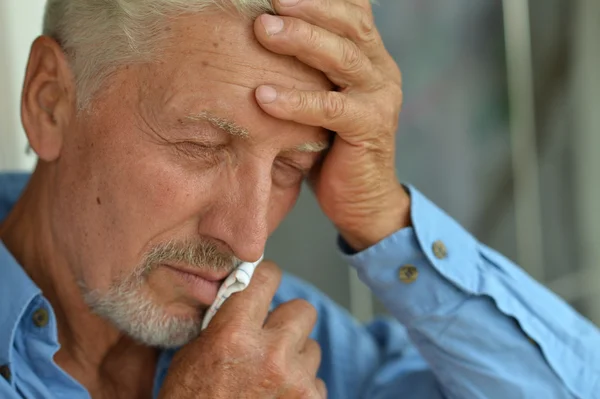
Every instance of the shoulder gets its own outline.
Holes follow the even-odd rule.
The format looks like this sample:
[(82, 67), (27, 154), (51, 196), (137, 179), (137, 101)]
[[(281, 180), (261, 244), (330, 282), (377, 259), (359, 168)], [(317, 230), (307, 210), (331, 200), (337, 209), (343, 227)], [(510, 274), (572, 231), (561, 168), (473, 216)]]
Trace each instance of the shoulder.
[(0, 189), (4, 190), (4, 185), (12, 186), (16, 189), (20, 191), (25, 187), (30, 178), (30, 173), (22, 172), (0, 172)]
[(12, 172), (10, 173), (0, 173), (0, 221), (3, 220), (10, 211), (23, 191), (29, 180), (31, 174), (25, 173)]

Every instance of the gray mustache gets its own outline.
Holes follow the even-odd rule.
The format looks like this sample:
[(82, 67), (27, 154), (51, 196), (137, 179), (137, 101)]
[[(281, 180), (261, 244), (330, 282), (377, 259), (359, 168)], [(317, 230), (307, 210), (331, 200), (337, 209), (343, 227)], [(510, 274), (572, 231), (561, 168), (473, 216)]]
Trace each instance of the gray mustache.
[(144, 258), (141, 274), (146, 275), (161, 264), (173, 262), (178, 263), (183, 263), (188, 266), (216, 272), (232, 271), (240, 265), (242, 261), (230, 253), (223, 252), (219, 247), (213, 243), (208, 241), (171, 241), (164, 244), (160, 244), (154, 247), (148, 252)]

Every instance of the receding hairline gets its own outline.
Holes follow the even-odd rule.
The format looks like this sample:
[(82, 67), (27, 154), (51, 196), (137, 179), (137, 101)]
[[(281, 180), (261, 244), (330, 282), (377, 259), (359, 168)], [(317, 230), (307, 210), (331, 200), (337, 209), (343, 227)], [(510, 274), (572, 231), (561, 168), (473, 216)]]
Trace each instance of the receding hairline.
[[(231, 119), (217, 115), (213, 112), (206, 110), (201, 111), (201, 112), (188, 115), (183, 119), (193, 122), (207, 122), (214, 127), (235, 137), (245, 139), (249, 139), (251, 136), (249, 129), (241, 126)], [(309, 153), (321, 152), (329, 148), (329, 141), (310, 141), (298, 145), (292, 149), (295, 151)]]
[(212, 13), (219, 10), (238, 15), (241, 19), (253, 19), (264, 13), (275, 13), (271, 0), (84, 0), (46, 0), (43, 24), (43, 34), (57, 41), (65, 53), (74, 75), (77, 93), (77, 109), (85, 109), (110, 76), (120, 66), (131, 63), (151, 61), (160, 54), (155, 50), (169, 35), (165, 28), (170, 17), (191, 14)]

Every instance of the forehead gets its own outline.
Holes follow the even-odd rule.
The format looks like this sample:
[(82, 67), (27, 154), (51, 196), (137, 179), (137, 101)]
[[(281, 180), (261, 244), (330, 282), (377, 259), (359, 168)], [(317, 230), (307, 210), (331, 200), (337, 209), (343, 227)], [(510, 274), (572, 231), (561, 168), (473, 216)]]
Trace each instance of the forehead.
[(163, 94), (163, 100), (168, 101), (170, 96), (178, 95), (184, 97), (200, 97), (206, 100), (217, 95), (221, 97), (242, 96), (253, 96), (254, 91), (260, 84), (273, 84), (301, 90), (329, 90), (333, 87), (323, 73), (305, 65), (295, 58), (276, 54), (267, 50), (256, 40), (253, 29), (253, 21), (240, 16), (222, 12), (213, 12), (197, 15), (180, 16), (170, 19), (167, 28), (168, 37), (159, 48), (160, 61), (150, 66), (151, 73), (145, 85), (150, 89), (159, 90)]
[(323, 128), (306, 126), (274, 118), (263, 112), (256, 102), (254, 95), (257, 86), (269, 84), (302, 90), (331, 90), (333, 86), (323, 73), (311, 68), (292, 57), (279, 55), (266, 50), (255, 38), (253, 26), (254, 21), (223, 12), (213, 12), (196, 15), (179, 16), (169, 20), (165, 28), (166, 38), (156, 48), (155, 61), (120, 70), (117, 79), (122, 83), (113, 87), (112, 94), (107, 101), (117, 107), (116, 112), (123, 112), (115, 103), (126, 97), (133, 101), (138, 112), (156, 126), (168, 126), (189, 116), (207, 112), (233, 122), (249, 131), (254, 143), (269, 142), (276, 147), (295, 147), (306, 142), (326, 140), (329, 135)]

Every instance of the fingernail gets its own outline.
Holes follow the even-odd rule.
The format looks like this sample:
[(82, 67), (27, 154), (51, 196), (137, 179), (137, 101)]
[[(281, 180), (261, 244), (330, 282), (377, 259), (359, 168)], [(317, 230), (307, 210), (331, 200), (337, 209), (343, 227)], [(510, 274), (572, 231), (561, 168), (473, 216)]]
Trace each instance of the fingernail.
[(273, 87), (269, 86), (260, 86), (257, 90), (256, 92), (256, 96), (258, 100), (262, 103), (267, 104), (271, 103), (275, 101), (277, 97), (277, 92)]
[(281, 31), (284, 27), (284, 23), (282, 19), (278, 17), (269, 14), (265, 14), (261, 16), (261, 21), (268, 35), (273, 35)]
[(280, 5), (288, 7), (291, 6), (293, 6), (299, 3), (301, 1), (299, 0), (279, 0)]

